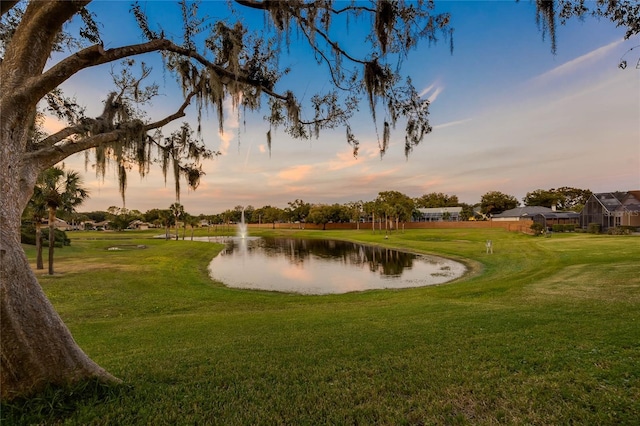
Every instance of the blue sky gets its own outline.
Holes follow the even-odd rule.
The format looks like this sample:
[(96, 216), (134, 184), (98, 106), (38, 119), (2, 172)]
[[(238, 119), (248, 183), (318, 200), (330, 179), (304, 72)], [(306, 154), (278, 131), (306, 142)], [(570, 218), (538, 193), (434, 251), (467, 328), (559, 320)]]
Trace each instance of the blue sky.
[[(575, 20), (557, 28), (557, 53), (552, 55), (549, 41), (536, 26), (535, 7), (528, 1), (435, 1), (439, 11), (450, 11), (455, 30), (453, 55), (446, 40), (430, 46), (425, 42), (403, 63), (403, 72), (411, 77), (416, 88), (431, 100), (431, 125), (435, 128), (406, 160), (402, 124), (391, 136), (392, 145), (381, 160), (375, 130), (366, 102), (352, 123), (361, 144), (360, 155), (354, 160), (342, 129), (322, 133), (319, 139), (307, 141), (292, 140), (281, 130), (274, 134), (271, 155), (266, 147), (267, 124), (261, 120), (262, 114), (247, 115), (246, 124), (238, 122), (238, 116), (228, 108), (223, 136), (219, 134), (215, 113), (205, 124), (204, 138), (211, 149), (221, 150), (223, 155), (204, 164), (206, 175), (196, 192), (184, 190), (180, 200), (190, 214), (221, 212), (239, 205), (259, 207), (268, 204), (283, 207), (297, 198), (315, 204), (374, 199), (380, 191), (396, 190), (413, 197), (432, 192), (455, 194), (463, 202), (474, 204), (488, 191), (501, 191), (522, 200), (527, 192), (564, 186), (583, 188), (597, 192), (640, 189), (640, 70), (635, 68), (640, 48), (626, 55), (630, 65), (625, 71), (617, 68), (620, 57), (640, 42), (639, 36), (624, 42), (624, 31), (605, 20)], [(129, 178), (126, 207), (143, 211), (154, 207), (165, 208), (175, 201), (172, 178), (166, 183), (157, 169), (142, 180), (134, 173)], [(129, 8), (129, 2), (98, 2), (90, 6), (103, 24), (103, 39), (107, 48), (142, 41), (131, 16), (121, 12)], [(293, 68), (280, 92), (291, 87), (304, 96), (329, 85), (328, 76), (299, 48), (293, 45), (289, 55), (283, 53), (280, 64)], [(94, 70), (86, 70), (65, 84), (65, 91), (87, 106), (88, 112), (98, 114), (109, 87), (106, 77), (107, 66)], [(112, 205), (122, 206), (114, 174), (99, 180), (90, 169), (84, 176), (92, 197), (80, 210), (103, 210)], [(156, 68), (161, 95), (149, 111), (151, 118), (172, 111), (179, 103), (171, 78)], [(165, 19), (171, 2), (142, 2), (149, 12), (158, 12), (150, 21)], [(210, 1), (203, 4), (211, 16), (220, 16), (223, 3)], [(84, 155), (65, 160), (68, 168), (84, 170)], [(48, 119), (47, 126), (52, 130), (60, 124)], [(343, 31), (344, 43), (356, 38)]]

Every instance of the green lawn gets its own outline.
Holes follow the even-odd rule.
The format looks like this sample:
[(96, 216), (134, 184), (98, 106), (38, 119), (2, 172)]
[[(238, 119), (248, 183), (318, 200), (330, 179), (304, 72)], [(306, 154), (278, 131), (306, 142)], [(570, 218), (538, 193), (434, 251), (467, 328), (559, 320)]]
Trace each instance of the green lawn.
[[(83, 390), (50, 391), (21, 405), (2, 406), (2, 418), (9, 423), (118, 424), (319, 425), (368, 424), (637, 424), (640, 414), (640, 237), (579, 234), (555, 234), (550, 238), (533, 237), (499, 230), (414, 230), (391, 235), (388, 240), (370, 231), (276, 231), (282, 234), (355, 240), (444, 255), (467, 262), (471, 274), (449, 285), (402, 290), (382, 290), (340, 295), (308, 296), (231, 289), (209, 280), (206, 269), (210, 259), (222, 248), (217, 244), (186, 241), (149, 240), (154, 233), (70, 233), (72, 245), (56, 251), (56, 276), (40, 275), (41, 284), (82, 348), (99, 364), (124, 381), (125, 385), (106, 389), (93, 385)], [(494, 241), (494, 255), (485, 254), (485, 239)], [(109, 251), (115, 245), (126, 250)]]

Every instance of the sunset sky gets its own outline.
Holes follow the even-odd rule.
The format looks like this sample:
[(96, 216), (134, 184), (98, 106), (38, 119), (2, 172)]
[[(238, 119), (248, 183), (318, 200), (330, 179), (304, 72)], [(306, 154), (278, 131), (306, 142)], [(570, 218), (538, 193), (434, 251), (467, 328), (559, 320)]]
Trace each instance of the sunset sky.
[[(552, 54), (549, 39), (537, 28), (534, 2), (501, 1), (435, 1), (439, 11), (450, 11), (455, 30), (453, 55), (446, 40), (430, 46), (425, 41), (403, 64), (403, 73), (410, 76), (422, 95), (431, 100), (431, 124), (434, 129), (406, 160), (402, 124), (392, 134), (392, 145), (381, 160), (374, 125), (365, 102), (352, 124), (361, 145), (359, 157), (354, 159), (343, 129), (322, 133), (319, 138), (306, 141), (292, 140), (281, 130), (274, 134), (271, 154), (266, 147), (267, 124), (262, 121), (262, 114), (247, 115), (245, 124), (228, 108), (222, 136), (212, 110), (203, 136), (209, 147), (222, 152), (221, 156), (204, 164), (205, 176), (196, 192), (184, 190), (180, 200), (190, 214), (214, 214), (239, 205), (287, 207), (287, 202), (300, 199), (310, 203), (340, 203), (373, 200), (380, 191), (396, 190), (415, 198), (435, 191), (457, 196), (463, 202), (474, 204), (488, 191), (500, 191), (522, 199), (528, 191), (570, 186), (599, 192), (640, 189), (640, 69), (635, 69), (640, 55), (639, 38), (623, 40), (624, 30), (605, 20), (575, 20), (557, 28), (557, 54)], [(108, 2), (90, 4), (103, 25), (103, 39), (107, 48), (142, 41), (132, 16), (126, 13), (130, 2)], [(171, 177), (166, 184), (158, 169), (145, 178), (130, 174), (126, 200), (128, 209), (166, 208), (176, 200)], [(280, 63), (293, 69), (281, 91), (293, 88), (301, 98), (330, 85), (327, 73), (298, 47), (293, 45), (289, 54), (283, 54)], [(65, 92), (87, 106), (88, 115), (98, 115), (110, 87), (105, 68), (83, 71), (64, 85)], [(90, 167), (84, 175), (92, 196), (79, 210), (106, 210), (110, 205), (122, 206), (114, 174), (98, 180)], [(148, 114), (156, 120), (180, 104), (171, 77), (156, 69), (162, 95), (154, 103)], [(142, 2), (154, 22), (167, 19), (170, 2)], [(203, 3), (203, 10), (215, 18), (226, 3), (209, 1)], [(65, 160), (67, 168), (84, 172), (84, 154)], [(50, 118), (45, 125), (52, 132), (61, 124)], [(622, 71), (617, 65), (624, 54), (630, 66)], [(195, 121), (195, 109), (190, 107), (191, 118)]]

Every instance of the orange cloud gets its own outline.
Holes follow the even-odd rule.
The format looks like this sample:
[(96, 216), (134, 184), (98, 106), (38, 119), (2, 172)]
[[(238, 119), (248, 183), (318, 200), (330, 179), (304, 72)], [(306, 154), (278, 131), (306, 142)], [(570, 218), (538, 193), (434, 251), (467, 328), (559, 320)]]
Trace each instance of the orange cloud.
[(309, 165), (302, 165), (298, 166), (295, 166), (282, 171), (277, 174), (277, 177), (281, 179), (286, 181), (297, 182), (303, 180), (312, 172), (313, 166)]

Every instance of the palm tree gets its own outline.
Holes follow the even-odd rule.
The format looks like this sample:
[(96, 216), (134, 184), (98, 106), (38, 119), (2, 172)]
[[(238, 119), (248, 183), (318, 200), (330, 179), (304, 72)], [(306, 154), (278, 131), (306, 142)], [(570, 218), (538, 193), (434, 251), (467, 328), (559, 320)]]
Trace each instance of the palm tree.
[(171, 211), (167, 209), (163, 210), (158, 210), (158, 218), (156, 222), (164, 227), (165, 231), (165, 240), (170, 240), (170, 227), (173, 220), (173, 216)]
[(179, 203), (180, 202), (174, 202), (170, 207), (171, 214), (172, 214), (175, 219), (176, 238), (176, 242), (179, 238), (178, 224), (179, 220), (183, 218), (185, 213), (184, 206)]
[[(200, 225), (200, 220), (198, 217), (190, 215), (191, 214), (186, 213), (185, 216), (185, 224), (188, 224), (191, 228), (191, 241), (193, 241), (195, 228)], [(184, 241), (184, 237), (183, 235), (183, 239)]]
[(34, 188), (34, 192), (25, 210), (25, 218), (33, 222), (35, 229), (35, 240), (37, 255), (36, 268), (40, 270), (44, 269), (43, 265), (42, 250), (42, 220), (47, 217), (47, 207), (44, 199), (42, 189), (37, 186)]
[(53, 266), (54, 258), (55, 230), (56, 211), (60, 210), (71, 213), (88, 198), (89, 194), (88, 190), (83, 187), (82, 179), (78, 172), (64, 170), (64, 164), (61, 167), (55, 166), (44, 171), (39, 177), (36, 186), (42, 194), (42, 198), (48, 210), (49, 222), (49, 249), (48, 264), (49, 268), (48, 273), (53, 276), (54, 270)]

